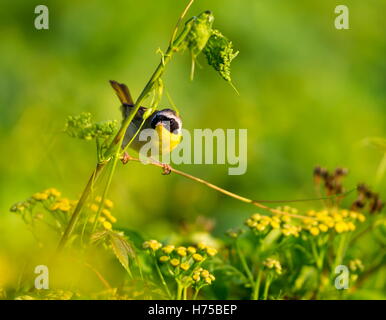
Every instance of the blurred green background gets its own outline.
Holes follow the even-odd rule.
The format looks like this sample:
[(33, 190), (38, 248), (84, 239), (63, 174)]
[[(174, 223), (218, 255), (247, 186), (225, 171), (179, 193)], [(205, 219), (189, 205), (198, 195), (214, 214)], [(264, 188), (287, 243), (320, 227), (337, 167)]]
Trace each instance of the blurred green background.
[[(346, 3), (350, 10), (350, 30), (334, 29), (334, 9), (340, 2), (328, 0), (320, 1), (197, 0), (188, 15), (197, 14), (207, 9), (212, 10), (216, 18), (214, 26), (231, 39), (240, 53), (233, 65), (233, 79), (240, 96), (208, 66), (202, 56), (193, 82), (189, 80), (190, 54), (177, 55), (168, 68), (164, 78), (166, 88), (181, 112), (185, 128), (248, 128), (248, 172), (241, 176), (228, 176), (226, 165), (181, 165), (177, 167), (228, 189), (254, 199), (285, 199), (313, 197), (312, 170), (316, 163), (331, 169), (339, 165), (349, 168), (348, 189), (361, 181), (374, 185), (377, 167), (383, 155), (379, 150), (363, 145), (362, 139), (373, 136), (386, 137), (386, 59), (386, 30), (384, 20), (386, 2), (353, 0)], [(165, 49), (177, 18), (187, 2), (182, 0), (144, 1), (44, 1), (50, 11), (50, 30), (34, 29), (34, 9), (40, 2), (2, 0), (0, 19), (0, 154), (0, 253), (25, 251), (35, 243), (20, 218), (8, 212), (12, 204), (48, 187), (56, 187), (73, 200), (79, 196), (92, 170), (95, 160), (94, 144), (72, 139), (62, 132), (66, 116), (87, 111), (93, 114), (95, 120), (120, 119), (119, 103), (107, 80), (112, 79), (126, 83), (136, 98), (160, 60), (157, 48)], [(109, 196), (116, 204), (114, 212), (120, 226), (140, 231), (146, 237), (161, 239), (178, 232), (180, 221), (193, 221), (200, 215), (217, 221), (213, 234), (220, 235), (229, 228), (240, 225), (245, 218), (255, 211), (253, 207), (238, 202), (179, 176), (162, 176), (159, 169), (134, 163), (118, 168)], [(386, 196), (384, 179), (376, 190)], [(170, 106), (165, 97), (161, 106)]]

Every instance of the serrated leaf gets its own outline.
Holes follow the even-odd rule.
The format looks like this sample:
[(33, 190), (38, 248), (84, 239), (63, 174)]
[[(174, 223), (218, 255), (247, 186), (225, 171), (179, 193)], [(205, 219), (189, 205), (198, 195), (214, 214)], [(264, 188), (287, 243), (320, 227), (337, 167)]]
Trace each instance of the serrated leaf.
[(114, 232), (109, 232), (111, 246), (115, 255), (119, 261), (125, 269), (128, 269), (129, 265), (129, 257), (134, 258), (135, 257), (135, 253), (130, 243), (121, 235)]
[(90, 240), (92, 244), (93, 243), (94, 243), (101, 240), (107, 236), (108, 234), (107, 230), (102, 231), (98, 232), (97, 232), (93, 234), (92, 235)]

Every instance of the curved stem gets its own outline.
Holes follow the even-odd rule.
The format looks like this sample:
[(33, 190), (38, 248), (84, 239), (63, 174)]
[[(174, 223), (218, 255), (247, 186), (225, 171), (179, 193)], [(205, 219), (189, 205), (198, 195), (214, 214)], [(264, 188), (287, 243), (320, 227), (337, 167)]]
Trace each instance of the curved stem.
[(195, 300), (196, 300), (200, 290), (200, 288), (196, 288), (195, 291), (195, 292), (192, 299)]
[(75, 227), (75, 225), (78, 219), (82, 209), (87, 200), (90, 193), (92, 189), (94, 182), (97, 178), (107, 163), (105, 162), (101, 163), (98, 163), (89, 180), (78, 202), (69, 222), (62, 237), (58, 246), (58, 251), (63, 249)]
[(266, 280), (264, 288), (263, 299), (263, 300), (267, 300), (268, 296), (268, 293), (270, 285), (272, 280), (272, 276), (269, 274), (268, 273)]
[(253, 275), (246, 261), (244, 256), (241, 251), (238, 243), (236, 239), (235, 243), (236, 251), (239, 257), (241, 263), (244, 269), (251, 284), (252, 285), (253, 285), (254, 279), (253, 280)]
[[(194, 176), (169, 166), (170, 171), (194, 181), (198, 182), (207, 186), (210, 188), (222, 193), (237, 200), (241, 201), (245, 203), (251, 204), (264, 210), (277, 214), (284, 215), (300, 219), (304, 219), (305, 218), (313, 220), (318, 220), (317, 218), (313, 217), (296, 214), (291, 214), (277, 209), (271, 208), (260, 203), (254, 200), (244, 197), (222, 188), (207, 181), (203, 179)], [(146, 163), (157, 167), (164, 168), (164, 165), (160, 162), (149, 159)], [(129, 156), (128, 160), (131, 161), (141, 162), (141, 160), (137, 158)]]
[(155, 256), (154, 255), (156, 269), (159, 276), (162, 284), (164, 287), (167, 294), (170, 300), (172, 297), (172, 296), (170, 292), (167, 284), (163, 276)]
[(259, 293), (261, 281), (262, 274), (262, 270), (260, 268), (259, 270), (255, 284), (253, 289), (252, 298), (254, 300), (258, 300), (259, 298)]
[(102, 196), (101, 201), (99, 204), (98, 208), (93, 225), (90, 236), (91, 237), (94, 232), (95, 232), (99, 217), (105, 202), (109, 188), (110, 188), (112, 180), (116, 168), (118, 157), (119, 159), (118, 154), (119, 150), (118, 150), (116, 155), (113, 157), (113, 161), (106, 185), (105, 186)]

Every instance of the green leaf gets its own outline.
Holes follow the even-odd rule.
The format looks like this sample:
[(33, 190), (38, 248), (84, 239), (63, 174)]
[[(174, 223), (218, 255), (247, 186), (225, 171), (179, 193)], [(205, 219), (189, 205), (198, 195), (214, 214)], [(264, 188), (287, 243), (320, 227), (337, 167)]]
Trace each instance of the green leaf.
[(146, 240), (138, 231), (125, 228), (117, 228), (117, 229), (125, 234), (133, 245), (137, 248), (141, 250), (143, 249), (143, 244)]
[(234, 52), (232, 42), (222, 35), (220, 31), (214, 29), (203, 51), (207, 59), (209, 65), (211, 65), (220, 75), (225, 81), (231, 82), (231, 72), (230, 68), (232, 60), (238, 55), (239, 51)]
[(104, 239), (108, 234), (107, 230), (103, 230), (105, 231), (96, 232), (93, 234), (92, 235), (90, 241), (91, 239), (91, 243), (94, 243)]
[(212, 26), (214, 19), (214, 17), (210, 11), (206, 11), (195, 17), (188, 23), (192, 23), (191, 28), (189, 33), (186, 38), (186, 42), (187, 46), (191, 53), (194, 59), (199, 55), (206, 45), (212, 33)]
[(119, 261), (126, 270), (129, 268), (129, 257), (131, 258), (135, 258), (135, 252), (132, 247), (132, 246), (125, 238), (125, 237), (115, 232), (109, 232), (111, 246), (115, 255)]

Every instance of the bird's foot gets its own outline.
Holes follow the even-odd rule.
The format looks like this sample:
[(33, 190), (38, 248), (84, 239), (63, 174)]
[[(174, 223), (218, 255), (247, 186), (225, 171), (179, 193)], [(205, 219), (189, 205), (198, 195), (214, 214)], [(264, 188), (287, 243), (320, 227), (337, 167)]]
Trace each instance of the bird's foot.
[(171, 173), (172, 169), (170, 165), (168, 164), (162, 163), (163, 172), (161, 173), (164, 175), (169, 175)]
[(125, 151), (122, 158), (121, 157), (121, 161), (123, 164), (127, 164), (127, 163), (130, 159), (130, 155)]

